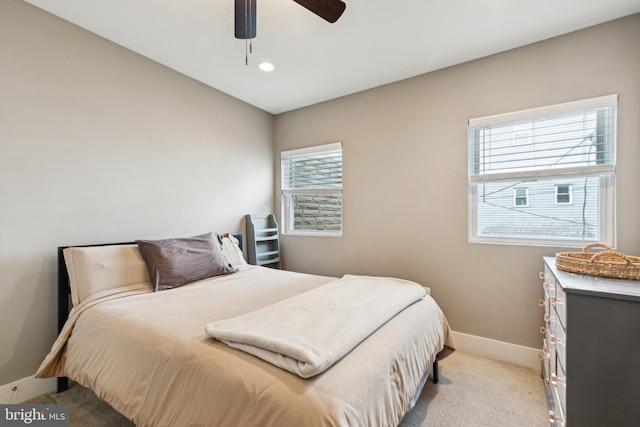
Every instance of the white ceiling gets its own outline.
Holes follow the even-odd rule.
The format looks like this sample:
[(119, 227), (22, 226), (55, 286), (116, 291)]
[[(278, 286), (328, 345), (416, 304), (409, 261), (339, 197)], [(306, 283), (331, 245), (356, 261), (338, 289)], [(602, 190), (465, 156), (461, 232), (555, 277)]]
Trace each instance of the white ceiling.
[[(335, 98), (553, 37), (624, 16), (640, 12), (640, 0), (345, 0), (347, 10), (335, 24), (329, 24), (291, 0), (257, 0), (257, 36), (253, 43), (253, 54), (249, 54), (249, 65), (245, 66), (245, 42), (234, 38), (234, 0), (25, 0), (34, 5), (166, 66), (264, 110), (276, 114)], [(268, 60), (276, 66), (272, 73), (261, 72), (257, 66), (261, 60)]]

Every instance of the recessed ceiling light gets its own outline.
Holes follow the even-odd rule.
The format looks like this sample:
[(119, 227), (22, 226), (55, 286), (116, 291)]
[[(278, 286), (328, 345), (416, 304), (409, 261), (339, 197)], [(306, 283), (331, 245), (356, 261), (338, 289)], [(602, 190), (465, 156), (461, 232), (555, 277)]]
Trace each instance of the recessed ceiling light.
[(259, 67), (262, 71), (269, 72), (273, 71), (274, 70), (274, 66), (273, 64), (269, 62), (264, 61), (260, 63), (259, 62)]

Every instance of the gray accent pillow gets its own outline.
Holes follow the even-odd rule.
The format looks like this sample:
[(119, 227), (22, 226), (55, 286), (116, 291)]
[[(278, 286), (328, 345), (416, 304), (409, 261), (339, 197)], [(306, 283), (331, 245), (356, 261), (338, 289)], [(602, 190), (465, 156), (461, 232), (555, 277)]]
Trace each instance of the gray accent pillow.
[(219, 234), (208, 233), (188, 238), (176, 238), (160, 240), (136, 240), (142, 257), (147, 265), (156, 292), (181, 286), (188, 283), (206, 278), (238, 272), (228, 261), (221, 250), (222, 238)]

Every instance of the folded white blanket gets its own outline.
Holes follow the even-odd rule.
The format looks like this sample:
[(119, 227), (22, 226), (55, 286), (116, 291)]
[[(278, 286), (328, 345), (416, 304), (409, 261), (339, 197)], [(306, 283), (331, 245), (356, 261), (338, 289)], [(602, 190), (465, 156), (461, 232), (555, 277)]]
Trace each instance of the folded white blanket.
[(244, 351), (304, 378), (315, 376), (330, 367), (386, 322), (408, 306), (425, 297), (426, 289), (416, 283), (398, 279), (347, 275), (340, 279), (258, 310), (236, 317), (206, 324), (205, 330), (208, 335), (225, 343), (230, 346)]

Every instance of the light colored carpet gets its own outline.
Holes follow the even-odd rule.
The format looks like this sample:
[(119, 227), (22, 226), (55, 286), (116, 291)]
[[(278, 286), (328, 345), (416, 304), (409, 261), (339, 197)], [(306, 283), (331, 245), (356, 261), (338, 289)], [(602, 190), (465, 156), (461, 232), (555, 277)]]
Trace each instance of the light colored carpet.
[[(501, 362), (457, 351), (440, 362), (440, 383), (434, 384), (429, 380), (413, 410), (406, 415), (398, 427), (480, 427), (484, 426), (527, 427), (547, 427), (549, 423), (545, 393), (539, 371), (516, 366)], [(39, 404), (54, 403), (70, 405), (71, 427), (132, 427), (133, 423), (96, 397), (92, 391), (76, 384), (63, 393), (52, 393), (33, 399), (27, 403)]]
[(486, 426), (525, 427), (549, 427), (549, 422), (545, 391), (539, 371), (468, 354), (458, 350), (440, 362), (440, 379), (438, 385), (428, 382), (414, 408), (405, 417), (399, 425), (401, 427), (480, 427)]

